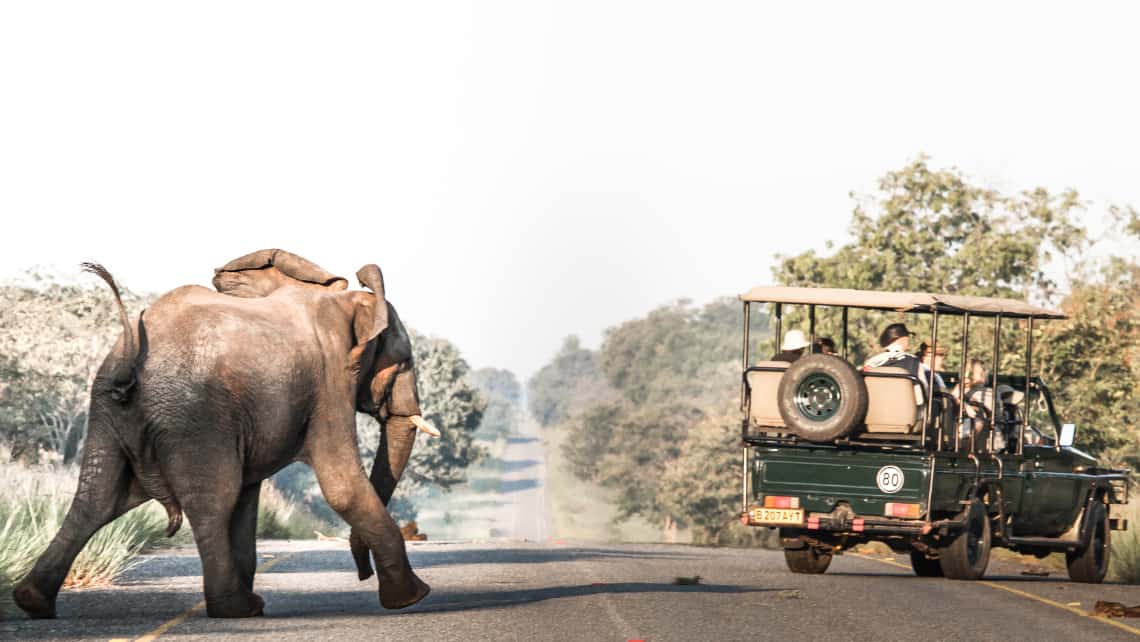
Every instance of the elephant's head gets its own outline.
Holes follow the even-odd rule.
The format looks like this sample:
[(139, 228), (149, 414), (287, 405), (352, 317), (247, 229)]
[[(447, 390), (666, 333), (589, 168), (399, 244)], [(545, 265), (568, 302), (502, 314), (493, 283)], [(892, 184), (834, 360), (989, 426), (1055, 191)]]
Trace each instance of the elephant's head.
[(384, 422), (390, 417), (406, 417), (424, 432), (437, 436), (439, 432), (423, 420), (419, 402), (418, 387), (410, 338), (394, 306), (386, 300), (383, 276), (378, 266), (369, 263), (356, 273), (360, 284), (373, 292), (374, 302), (359, 304), (354, 319), (354, 331), (357, 341), (352, 357), (354, 366), (358, 368), (356, 402), (358, 412), (369, 414)]
[[(354, 345), (351, 361), (357, 375), (355, 405), (358, 411), (371, 415), (384, 422), (390, 417), (403, 417), (427, 433), (437, 437), (440, 433), (422, 419), (410, 338), (394, 308), (386, 299), (383, 277), (378, 265), (368, 264), (356, 272), (360, 284), (373, 292), (344, 292), (354, 307), (352, 318)], [(347, 291), (348, 281), (325, 270), (307, 259), (281, 249), (266, 249), (253, 252), (233, 260), (215, 271), (213, 285), (221, 293), (248, 298), (264, 297), (285, 286), (299, 286), (338, 291)]]

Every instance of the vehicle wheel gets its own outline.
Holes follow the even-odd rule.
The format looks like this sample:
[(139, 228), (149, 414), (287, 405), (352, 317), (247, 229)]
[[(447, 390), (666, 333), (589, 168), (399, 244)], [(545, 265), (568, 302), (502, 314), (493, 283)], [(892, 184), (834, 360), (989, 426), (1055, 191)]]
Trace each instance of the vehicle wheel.
[(1088, 546), (1078, 553), (1074, 552), (1067, 552), (1066, 557), (1068, 572), (1070, 579), (1077, 582), (1092, 583), (1101, 583), (1106, 575), (1109, 565), (1110, 557), (1110, 533), (1107, 510), (1102, 502), (1096, 501), (1090, 507), (1087, 518), (1092, 520), (1091, 525), (1092, 530)]
[(910, 553), (911, 565), (917, 577), (943, 577), (944, 575), (939, 559), (928, 559), (923, 552), (911, 549)]
[(974, 580), (982, 578), (988, 564), (991, 545), (990, 521), (983, 503), (975, 498), (971, 502), (967, 510), (968, 515), (966, 528), (949, 543), (939, 549), (940, 564), (944, 577), (961, 580)]
[(827, 442), (842, 436), (863, 423), (867, 412), (868, 394), (862, 375), (848, 361), (833, 355), (815, 354), (802, 357), (789, 366), (780, 381), (777, 394), (779, 411), (790, 432), (808, 441)]
[(785, 558), (788, 567), (793, 573), (812, 574), (821, 574), (825, 572), (830, 564), (833, 556), (829, 553), (821, 553), (811, 546), (798, 549), (784, 549)]

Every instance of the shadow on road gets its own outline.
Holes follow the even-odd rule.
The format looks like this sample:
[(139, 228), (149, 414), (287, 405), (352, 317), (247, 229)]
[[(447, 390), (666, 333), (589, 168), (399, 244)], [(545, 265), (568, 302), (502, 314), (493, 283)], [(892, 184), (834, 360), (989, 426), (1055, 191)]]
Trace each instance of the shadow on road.
[(542, 462), (538, 460), (532, 459), (522, 459), (520, 460), (505, 460), (500, 463), (500, 468), (502, 473), (514, 472), (524, 470), (535, 466)]
[[(678, 593), (733, 594), (776, 592), (787, 589), (746, 587), (731, 585), (677, 585), (665, 583), (631, 582), (618, 582), (559, 586), (503, 591), (488, 591), (454, 592), (443, 590), (433, 593), (422, 603), (403, 611), (376, 611), (377, 615), (391, 616), (412, 615), (423, 613), (458, 612), (478, 609), (528, 605), (553, 599), (572, 598), (605, 594), (655, 594)], [(289, 614), (289, 618), (326, 617), (330, 609), (343, 608), (344, 593), (315, 594), (308, 595), (306, 605), (330, 605), (295, 611)]]
[(521, 480), (509, 480), (501, 481), (498, 486), (499, 493), (504, 494), (535, 488), (540, 485), (538, 480), (532, 479), (525, 479)]

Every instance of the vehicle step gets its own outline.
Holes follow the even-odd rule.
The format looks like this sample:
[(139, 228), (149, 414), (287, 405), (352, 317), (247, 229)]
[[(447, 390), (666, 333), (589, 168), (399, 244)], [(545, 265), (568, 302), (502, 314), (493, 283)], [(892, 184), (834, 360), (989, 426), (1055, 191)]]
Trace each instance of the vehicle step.
[(1081, 543), (1079, 541), (1047, 537), (1010, 537), (1005, 541), (1010, 546), (1044, 548), (1062, 550), (1080, 547)]

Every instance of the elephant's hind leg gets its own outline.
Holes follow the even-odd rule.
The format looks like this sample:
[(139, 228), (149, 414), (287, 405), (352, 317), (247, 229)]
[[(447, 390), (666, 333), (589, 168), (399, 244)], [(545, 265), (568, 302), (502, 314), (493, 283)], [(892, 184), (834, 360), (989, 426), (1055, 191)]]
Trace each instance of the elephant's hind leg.
[(58, 593), (76, 557), (96, 531), (120, 515), (148, 500), (131, 471), (126, 457), (106, 427), (93, 420), (87, 436), (76, 494), (59, 530), (31, 571), (15, 588), (12, 598), (32, 618), (55, 618)]
[(241, 491), (230, 522), (230, 542), (237, 571), (244, 589), (252, 592), (257, 559), (256, 548), (256, 539), (259, 496), (261, 483), (246, 485)]
[(380, 584), (379, 589), (381, 606), (392, 609), (403, 608), (419, 602), (430, 592), (430, 588), (412, 571), (398, 526), (387, 511), (362, 469), (354, 438), (350, 440), (326, 434), (316, 448), (310, 448), (308, 455), (327, 503), (352, 527), (353, 531), (367, 546), (374, 556)]
[[(207, 614), (211, 617), (226, 618), (252, 617), (263, 614), (264, 601), (251, 591), (252, 577), (251, 560), (245, 557), (239, 562), (235, 555), (232, 524), (243, 494), (241, 465), (236, 444), (221, 441), (205, 443), (201, 440), (190, 440), (163, 452), (163, 469), (191, 524), (202, 565)], [(247, 568), (250, 580), (248, 585), (245, 578)], [(256, 521), (256, 505), (252, 520)], [(246, 494), (246, 507), (250, 503)]]

